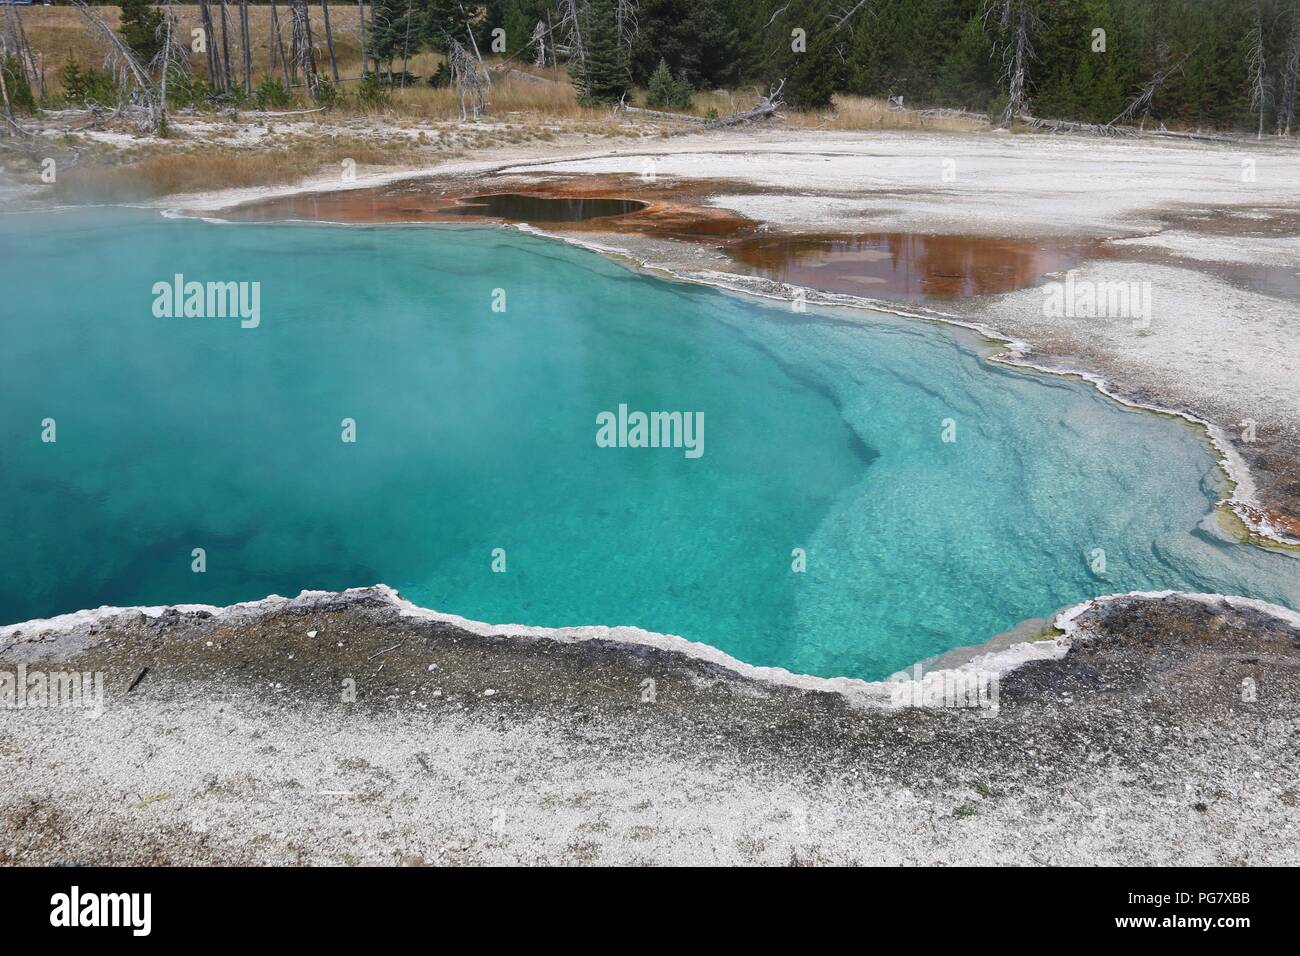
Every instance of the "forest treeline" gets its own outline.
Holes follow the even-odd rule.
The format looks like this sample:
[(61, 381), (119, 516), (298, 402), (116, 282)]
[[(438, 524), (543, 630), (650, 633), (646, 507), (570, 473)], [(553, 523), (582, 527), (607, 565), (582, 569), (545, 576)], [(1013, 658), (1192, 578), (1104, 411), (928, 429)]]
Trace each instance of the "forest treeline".
[(1009, 114), (1105, 123), (1120, 117), (1135, 124), (1290, 133), (1295, 124), (1297, 72), (1300, 67), (1300, 0), (485, 0), (365, 0), (368, 54), (389, 72), (419, 50), (449, 51), (455, 43), (527, 62), (566, 63), (589, 100), (616, 100), (625, 90), (669, 77), (683, 88), (699, 89), (785, 82), (784, 99), (795, 107), (825, 107), (836, 92), (901, 97), (906, 106), (961, 108), (1007, 118)]
[[(488, 0), (472, 16), (479, 45), (488, 50), (494, 29), (503, 29), (505, 50), (526, 58), (535, 51), (539, 23), (564, 47), (570, 33), (558, 29), (575, 6), (587, 46), (602, 39), (618, 46), (610, 61), (618, 75), (604, 78), (601, 86), (648, 85), (661, 62), (697, 89), (786, 80), (785, 99), (795, 106), (825, 107), (835, 92), (902, 97), (906, 105), (941, 106), (1004, 114), (1021, 34), (1029, 49), (1021, 52), (1025, 105), (1034, 116), (1107, 123), (1157, 80), (1155, 87), (1131, 120), (1180, 127), (1239, 129), (1289, 130), (1294, 124), (1297, 70), (1300, 65), (1300, 0), (638, 0)], [(450, 0), (378, 0), (376, 22), (390, 25), (392, 44), (405, 41), (408, 9), (421, 42), (437, 47), (456, 26), (466, 5)]]

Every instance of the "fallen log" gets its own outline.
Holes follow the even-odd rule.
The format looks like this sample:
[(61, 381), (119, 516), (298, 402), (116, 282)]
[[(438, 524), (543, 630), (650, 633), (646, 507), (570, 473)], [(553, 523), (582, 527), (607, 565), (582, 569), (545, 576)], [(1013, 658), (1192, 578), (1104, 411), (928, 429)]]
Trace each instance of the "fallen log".
[(767, 95), (761, 98), (759, 103), (750, 109), (727, 116), (713, 119), (686, 114), (674, 113), (627, 106), (625, 102), (625, 94), (615, 111), (666, 121), (681, 121), (701, 126), (706, 129), (715, 129), (729, 127), (768, 117), (775, 114), (783, 104), (780, 95), (785, 82), (783, 79), (780, 84)]
[(712, 120), (705, 120), (705, 129), (716, 129), (734, 126), (760, 119), (765, 119), (775, 114), (783, 104), (781, 98), (781, 92), (784, 86), (784, 78), (768, 95), (761, 98), (759, 104), (749, 110), (737, 113), (730, 116)]
[(620, 99), (619, 105), (616, 111), (640, 116), (644, 116), (654, 119), (668, 121), (682, 121), (702, 125), (708, 122), (705, 118), (687, 114), (682, 114), (627, 106), (624, 99)]

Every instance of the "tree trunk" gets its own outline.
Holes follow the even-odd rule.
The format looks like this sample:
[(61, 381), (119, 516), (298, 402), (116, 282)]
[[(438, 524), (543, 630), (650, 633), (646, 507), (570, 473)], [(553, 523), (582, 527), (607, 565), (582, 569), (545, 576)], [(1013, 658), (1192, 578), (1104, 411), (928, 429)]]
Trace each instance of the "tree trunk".
[(333, 83), (337, 86), (340, 81), (335, 52), (328, 4), (328, 0), (321, 0), (328, 54), (329, 58)]
[[(404, 46), (402, 87), (405, 87), (406, 83), (409, 64), (409, 49), (410, 33), (412, 10), (412, 0), (408, 0)], [(391, 74), (390, 76), (390, 86), (391, 84)]]
[(365, 22), (365, 11), (364, 0), (358, 0), (359, 16), (360, 50), (361, 48), (361, 79), (364, 79), (367, 68), (366, 25)]
[(201, 25), (204, 32), (204, 38), (209, 86), (214, 90), (219, 87), (218, 65), (214, 26), (207, 0), (200, 0), (199, 5), (200, 9)]
[(228, 6), (227, 0), (220, 0), (223, 70), (224, 83), (223, 90), (228, 93), (233, 89), (233, 77), (231, 68), (229, 39)]
[(279, 35), (278, 12), (276, 7), (275, 0), (271, 0), (271, 8), (270, 25), (271, 35), (268, 41), (268, 66), (267, 73), (268, 77), (273, 76), (276, 71), (277, 63), (277, 42)]
[(316, 96), (319, 86), (307, 0), (291, 0), (290, 7), (293, 22), (292, 39), (293, 56), (295, 67), (301, 70), (304, 83), (310, 95)]
[(272, 42), (280, 63), (283, 79), (283, 83), (286, 89), (290, 88), (296, 75), (296, 67), (292, 64), (283, 44), (282, 32), (275, 0), (271, 0), (273, 32)]
[[(14, 113), (10, 99), (3, 69), (0, 69), (0, 95), (2, 95), (6, 114), (9, 124), (15, 124)], [(5, 133), (9, 133), (9, 125), (5, 125)]]
[(246, 91), (251, 92), (252, 88), (252, 66), (249, 27), (248, 6), (248, 0), (240, 0), (240, 10), (242, 53), (244, 73), (244, 86)]

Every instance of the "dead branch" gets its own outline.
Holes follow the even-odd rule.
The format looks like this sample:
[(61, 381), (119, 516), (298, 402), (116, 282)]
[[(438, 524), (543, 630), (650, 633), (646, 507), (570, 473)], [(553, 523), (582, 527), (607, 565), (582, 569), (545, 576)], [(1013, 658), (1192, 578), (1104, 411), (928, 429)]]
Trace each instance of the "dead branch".
[(639, 0), (616, 0), (615, 13), (615, 21), (617, 41), (622, 46), (630, 47), (634, 38), (639, 30), (638, 15)]
[(475, 59), (457, 40), (452, 39), (448, 59), (453, 83), (457, 88), (460, 95), (463, 122), (471, 115), (476, 122), (487, 107), (488, 81), (480, 60)]
[(1028, 0), (987, 0), (982, 18), (986, 26), (992, 19), (998, 23), (1000, 36), (994, 45), (995, 52), (1001, 52), (1003, 67), (1000, 79), (1007, 85), (1008, 101), (1003, 113), (1001, 125), (1008, 128), (1019, 115), (1028, 113), (1029, 103), (1027, 80), (1029, 66), (1038, 59), (1033, 46), (1033, 38), (1042, 29), (1042, 22)]
[(1183, 65), (1194, 50), (1182, 56), (1176, 63), (1164, 70), (1159, 72), (1147, 83), (1143, 85), (1136, 96), (1131, 99), (1124, 109), (1106, 125), (1113, 126), (1125, 122), (1131, 122), (1140, 110), (1143, 115), (1143, 126), (1149, 113), (1150, 107), (1156, 92), (1167, 80), (1183, 72)]
[(90, 27), (109, 47), (103, 64), (115, 75), (120, 92), (116, 112), (121, 113), (136, 110), (143, 114), (139, 127), (151, 133), (160, 133), (165, 125), (165, 104), (146, 67), (140, 63), (133, 51), (103, 19), (82, 0), (72, 0)]
[(626, 93), (621, 99), (614, 112), (648, 117), (652, 119), (673, 122), (683, 122), (699, 126), (705, 129), (716, 129), (740, 125), (775, 115), (783, 104), (781, 95), (786, 80), (782, 79), (780, 83), (765, 96), (761, 97), (759, 103), (750, 109), (719, 118), (711, 119), (693, 115), (626, 106)]
[(679, 121), (702, 125), (708, 122), (705, 118), (692, 115), (627, 106), (625, 102), (626, 94), (621, 97), (616, 112), (631, 114), (638, 116), (644, 116), (652, 119), (668, 121)]
[(759, 104), (748, 110), (736, 113), (726, 117), (706, 121), (705, 126), (708, 130), (729, 127), (743, 124), (775, 115), (783, 104), (781, 96), (785, 81), (784, 77), (774, 88), (770, 88), (769, 93), (761, 98)]

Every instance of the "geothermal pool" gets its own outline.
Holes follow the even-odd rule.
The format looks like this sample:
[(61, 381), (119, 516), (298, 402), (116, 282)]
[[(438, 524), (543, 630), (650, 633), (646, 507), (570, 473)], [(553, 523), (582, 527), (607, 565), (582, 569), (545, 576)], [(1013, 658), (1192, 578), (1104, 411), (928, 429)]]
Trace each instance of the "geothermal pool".
[(747, 662), (807, 673), (875, 678), (1090, 596), (1142, 588), (1224, 592), (1300, 606), (1300, 562), (1223, 539), (1210, 516), (1223, 480), (1202, 435), (1180, 420), (1122, 408), (1082, 382), (990, 365), (973, 335), (881, 313), (807, 312), (642, 275), (584, 250), (499, 227), (348, 227), (203, 223), (136, 210), (93, 209), (1, 218), (4, 284), (0, 493), (0, 624), (109, 604), (223, 603), (386, 582), (418, 604), (482, 621), (536, 625), (627, 624), (710, 643)]

